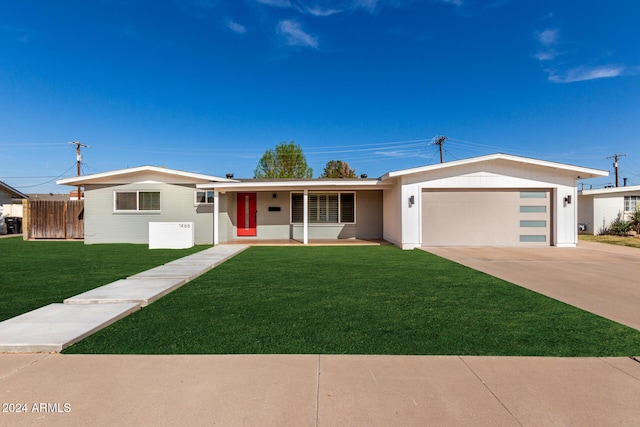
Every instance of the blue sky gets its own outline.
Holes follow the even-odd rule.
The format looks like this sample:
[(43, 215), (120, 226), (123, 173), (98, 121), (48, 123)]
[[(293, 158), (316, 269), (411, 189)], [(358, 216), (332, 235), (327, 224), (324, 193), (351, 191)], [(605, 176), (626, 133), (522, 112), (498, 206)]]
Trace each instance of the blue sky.
[[(621, 177), (628, 177), (630, 184), (640, 184), (640, 3), (635, 0), (600, 2), (564, 0), (348, 0), (326, 1), (270, 0), (140, 0), (26, 1), (1, 3), (0, 10), (0, 179), (26, 193), (65, 192), (72, 188), (55, 186), (55, 179), (76, 175), (74, 140), (90, 146), (83, 150), (82, 174), (87, 174), (143, 165), (153, 165), (219, 176), (251, 177), (263, 151), (285, 140), (300, 144), (316, 177), (329, 160), (346, 160), (357, 173), (377, 177), (389, 171), (439, 162), (437, 147), (429, 143), (437, 135), (446, 135), (445, 161), (499, 152), (612, 170), (611, 154), (628, 154), (620, 159)], [(585, 182), (595, 187), (614, 182), (612, 177)]]

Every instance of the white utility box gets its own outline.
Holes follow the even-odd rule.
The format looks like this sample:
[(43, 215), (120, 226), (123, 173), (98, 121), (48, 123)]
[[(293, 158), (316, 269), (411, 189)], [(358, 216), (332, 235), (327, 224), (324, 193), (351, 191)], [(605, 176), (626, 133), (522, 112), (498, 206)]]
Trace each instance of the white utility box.
[(149, 222), (149, 249), (180, 249), (193, 247), (195, 239), (194, 222)]

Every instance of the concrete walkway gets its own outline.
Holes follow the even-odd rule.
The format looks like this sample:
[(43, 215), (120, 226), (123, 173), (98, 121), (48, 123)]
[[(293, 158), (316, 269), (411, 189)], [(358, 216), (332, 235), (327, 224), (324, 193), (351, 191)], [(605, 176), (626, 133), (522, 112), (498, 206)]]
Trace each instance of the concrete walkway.
[(479, 247), (429, 247), (424, 250), (537, 292), (631, 327), (640, 330), (640, 249), (606, 244), (580, 241), (577, 248), (535, 247), (519, 248)]
[(624, 358), (463, 357), (298, 355), (162, 356), (107, 356), (43, 354), (0, 355), (0, 376), (1, 402), (20, 404), (22, 413), (0, 412), (0, 426), (40, 425), (53, 426), (117, 425), (122, 426), (218, 425), (223, 426), (573, 426), (640, 426), (640, 363)]
[(211, 269), (240, 252), (246, 249), (248, 245), (235, 245), (231, 246), (216, 246), (129, 277), (97, 288), (65, 300), (64, 303), (54, 303), (10, 319), (0, 323), (0, 352), (18, 353), (23, 352), (58, 352), (158, 299)]

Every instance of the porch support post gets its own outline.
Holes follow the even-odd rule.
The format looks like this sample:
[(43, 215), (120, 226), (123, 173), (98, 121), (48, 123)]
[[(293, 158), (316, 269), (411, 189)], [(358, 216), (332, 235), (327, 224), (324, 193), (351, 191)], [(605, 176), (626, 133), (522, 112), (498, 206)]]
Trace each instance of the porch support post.
[(304, 189), (303, 198), (303, 243), (304, 245), (308, 245), (308, 189)]
[(214, 246), (219, 244), (219, 224), (218, 226), (219, 220), (219, 192), (215, 189), (213, 193), (214, 194), (213, 207), (213, 244)]

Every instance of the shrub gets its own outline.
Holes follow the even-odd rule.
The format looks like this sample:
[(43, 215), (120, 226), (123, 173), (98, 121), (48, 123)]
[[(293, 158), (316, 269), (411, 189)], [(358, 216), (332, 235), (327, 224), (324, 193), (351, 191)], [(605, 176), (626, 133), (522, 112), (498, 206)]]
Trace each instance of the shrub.
[(634, 212), (630, 214), (629, 220), (631, 229), (637, 232), (638, 233), (640, 233), (640, 208), (636, 208)]
[(619, 217), (612, 221), (608, 228), (609, 228), (609, 234), (619, 236), (623, 236), (627, 234), (631, 230), (632, 226), (631, 221), (626, 221), (619, 216)]

